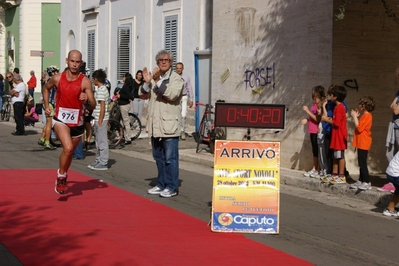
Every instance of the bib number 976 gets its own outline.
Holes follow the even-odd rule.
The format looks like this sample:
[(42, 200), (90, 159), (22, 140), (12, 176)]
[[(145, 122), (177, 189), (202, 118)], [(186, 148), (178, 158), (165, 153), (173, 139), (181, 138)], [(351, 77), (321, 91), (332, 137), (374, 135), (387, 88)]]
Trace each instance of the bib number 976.
[(60, 106), (59, 111), (58, 119), (64, 123), (69, 124), (78, 124), (79, 110), (80, 109), (65, 108), (61, 107)]

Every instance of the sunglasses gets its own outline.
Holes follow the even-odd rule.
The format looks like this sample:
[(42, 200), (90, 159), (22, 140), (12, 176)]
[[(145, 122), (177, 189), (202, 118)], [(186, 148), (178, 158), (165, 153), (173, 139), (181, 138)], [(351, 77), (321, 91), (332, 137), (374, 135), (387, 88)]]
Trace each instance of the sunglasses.
[(166, 62), (170, 62), (170, 59), (158, 59), (158, 64), (160, 62), (165, 63)]
[(7, 78), (12, 78), (12, 76), (7, 76)]

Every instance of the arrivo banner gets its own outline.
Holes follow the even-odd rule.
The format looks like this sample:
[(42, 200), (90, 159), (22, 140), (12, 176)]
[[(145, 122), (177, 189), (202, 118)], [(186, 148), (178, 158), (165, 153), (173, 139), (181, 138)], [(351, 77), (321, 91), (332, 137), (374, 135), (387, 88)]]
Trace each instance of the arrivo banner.
[(221, 140), (216, 140), (215, 145), (214, 168), (213, 189), (212, 212), (211, 230), (215, 232), (231, 232), (252, 233), (275, 234), (279, 234), (279, 213), (280, 191), (280, 142), (231, 141)]

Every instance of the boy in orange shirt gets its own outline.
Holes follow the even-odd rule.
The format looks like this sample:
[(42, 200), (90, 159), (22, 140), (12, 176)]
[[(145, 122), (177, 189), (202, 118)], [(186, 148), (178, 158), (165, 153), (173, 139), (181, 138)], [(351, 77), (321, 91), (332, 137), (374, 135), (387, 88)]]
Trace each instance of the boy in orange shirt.
[[(364, 190), (368, 190), (373, 189), (370, 182), (369, 173), (367, 165), (367, 160), (368, 150), (370, 149), (372, 141), (371, 131), (372, 123), (372, 117), (371, 113), (375, 108), (375, 103), (372, 97), (368, 96), (364, 96), (359, 101), (359, 108), (351, 110), (351, 116), (353, 117), (356, 127), (352, 144), (357, 150), (358, 157), (359, 173), (359, 177), (358, 181), (351, 185), (350, 188), (355, 189)], [(360, 113), (362, 115), (359, 120)]]

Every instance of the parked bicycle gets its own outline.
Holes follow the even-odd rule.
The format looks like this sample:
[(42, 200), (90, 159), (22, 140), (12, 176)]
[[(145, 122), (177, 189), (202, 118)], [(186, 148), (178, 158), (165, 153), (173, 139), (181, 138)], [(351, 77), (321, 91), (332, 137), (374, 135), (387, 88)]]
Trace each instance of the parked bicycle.
[(3, 95), (3, 103), (0, 115), (0, 119), (3, 121), (8, 121), (10, 120), (11, 108), (11, 95)]
[(200, 152), (202, 150), (199, 145), (203, 144), (207, 145), (210, 153), (214, 153), (214, 145), (216, 139), (226, 139), (226, 129), (218, 127), (215, 128), (211, 116), (215, 113), (211, 110), (215, 107), (210, 104), (204, 104), (199, 102), (195, 102), (195, 107), (200, 106), (204, 106), (205, 108), (199, 127), (197, 131), (192, 134), (197, 144), (196, 153)]
[[(117, 146), (121, 141), (123, 137), (123, 133), (124, 127), (120, 110), (118, 103), (114, 102), (110, 111), (110, 117), (107, 128), (109, 144), (115, 146)], [(130, 127), (132, 134), (129, 139), (132, 141), (136, 139), (140, 136), (142, 128), (141, 122), (137, 115), (133, 113), (129, 113), (130, 122)]]

